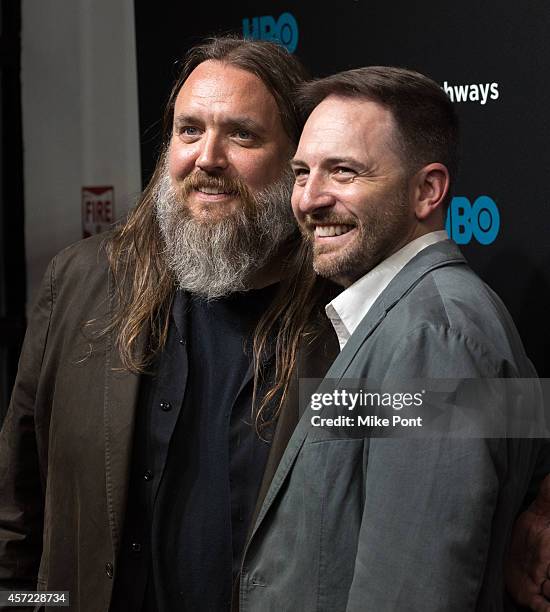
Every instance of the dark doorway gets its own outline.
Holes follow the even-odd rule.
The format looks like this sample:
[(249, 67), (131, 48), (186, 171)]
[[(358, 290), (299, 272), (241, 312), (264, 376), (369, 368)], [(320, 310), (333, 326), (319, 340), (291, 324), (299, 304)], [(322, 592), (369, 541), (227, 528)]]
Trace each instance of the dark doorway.
[(0, 11), (0, 86), (0, 131), (1, 137), (0, 160), (0, 191), (1, 195), (0, 214), (0, 424), (5, 415), (16, 372), (18, 358), (25, 327), (26, 284), (24, 238), (23, 162), (22, 157), (21, 86), (20, 70), (21, 66), (21, 3), (10, 0), (1, 0)]

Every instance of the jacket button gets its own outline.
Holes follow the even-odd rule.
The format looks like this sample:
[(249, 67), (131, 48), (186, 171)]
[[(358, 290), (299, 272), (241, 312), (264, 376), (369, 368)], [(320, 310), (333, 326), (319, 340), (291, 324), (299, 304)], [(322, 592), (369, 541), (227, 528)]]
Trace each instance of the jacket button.
[(112, 579), (113, 577), (114, 570), (113, 565), (111, 562), (107, 562), (105, 565), (105, 572), (108, 577)]
[(133, 544), (132, 542), (131, 548), (132, 552), (137, 553), (139, 553), (141, 550), (141, 545), (138, 543), (134, 542)]
[(152, 480), (153, 476), (153, 472), (150, 470), (146, 470), (143, 476), (144, 480), (148, 481)]
[(160, 404), (160, 408), (164, 411), (170, 411), (172, 408), (172, 406), (170, 402), (166, 401), (161, 401)]

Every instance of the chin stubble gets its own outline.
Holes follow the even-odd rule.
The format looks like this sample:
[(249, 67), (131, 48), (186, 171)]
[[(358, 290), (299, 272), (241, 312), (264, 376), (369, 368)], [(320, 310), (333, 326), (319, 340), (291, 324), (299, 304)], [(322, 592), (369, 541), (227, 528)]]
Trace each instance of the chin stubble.
[[(321, 247), (315, 244), (315, 240), (311, 232), (307, 230), (306, 235), (313, 247), (313, 265), (315, 272), (321, 276), (340, 282), (342, 280), (353, 282), (360, 278), (389, 256), (393, 248), (407, 232), (410, 223), (406, 191), (399, 191), (388, 206), (377, 208), (373, 207), (360, 219), (355, 220), (354, 224), (357, 229), (357, 234), (350, 244), (346, 245), (340, 252), (330, 253), (324, 253)], [(310, 218), (309, 223), (320, 222), (332, 222), (330, 214)]]

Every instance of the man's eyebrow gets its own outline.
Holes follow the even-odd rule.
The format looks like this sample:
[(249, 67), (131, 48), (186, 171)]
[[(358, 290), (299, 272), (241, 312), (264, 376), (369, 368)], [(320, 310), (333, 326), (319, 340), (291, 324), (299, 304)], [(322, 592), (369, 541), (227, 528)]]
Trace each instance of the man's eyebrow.
[[(343, 165), (350, 165), (361, 168), (365, 168), (365, 165), (358, 160), (352, 157), (330, 157), (322, 160), (322, 165), (326, 166)], [(292, 158), (290, 161), (291, 166), (308, 166), (308, 164), (298, 158)]]
[(250, 117), (244, 116), (240, 117), (239, 116), (235, 117), (232, 117), (222, 121), (222, 125), (230, 128), (243, 129), (257, 133), (263, 134), (265, 132), (265, 128), (259, 123)]
[(179, 127), (189, 124), (195, 124), (200, 123), (200, 120), (196, 117), (192, 115), (185, 114), (181, 114), (174, 117), (174, 124)]
[(363, 168), (365, 165), (355, 158), (347, 156), (341, 157), (332, 157), (324, 159), (323, 162), (326, 165), (334, 166), (335, 165), (350, 165)]
[[(220, 123), (223, 127), (231, 129), (242, 129), (260, 134), (264, 134), (266, 130), (262, 125), (253, 119), (247, 116), (235, 116), (220, 120)], [(174, 117), (174, 123), (176, 127), (181, 127), (189, 124), (193, 125), (202, 124), (203, 120), (196, 116), (188, 114), (181, 114)]]

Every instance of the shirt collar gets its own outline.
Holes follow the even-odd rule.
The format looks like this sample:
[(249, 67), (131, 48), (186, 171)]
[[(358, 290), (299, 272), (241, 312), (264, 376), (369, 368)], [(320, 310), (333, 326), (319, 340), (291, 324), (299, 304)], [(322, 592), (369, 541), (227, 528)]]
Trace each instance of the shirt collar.
[(446, 230), (441, 230), (426, 234), (410, 242), (375, 267), (332, 300), (325, 308), (326, 313), (332, 324), (337, 335), (341, 350), (374, 303), (391, 281), (406, 264), (422, 250), (435, 243), (448, 239)]

